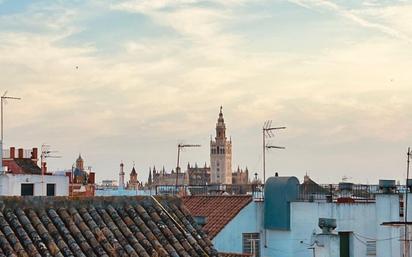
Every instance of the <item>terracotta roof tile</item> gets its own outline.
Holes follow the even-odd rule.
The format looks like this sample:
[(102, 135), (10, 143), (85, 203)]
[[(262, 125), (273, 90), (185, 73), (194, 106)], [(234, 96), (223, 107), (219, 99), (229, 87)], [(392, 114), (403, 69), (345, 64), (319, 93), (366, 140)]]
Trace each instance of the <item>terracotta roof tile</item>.
[(219, 253), (219, 257), (250, 257), (254, 256), (252, 254), (238, 253)]
[(31, 257), (54, 256), (61, 257), (66, 256), (87, 257), (91, 256), (108, 257), (138, 256), (147, 257), (164, 257), (168, 256), (177, 257), (217, 257), (218, 255), (210, 240), (200, 227), (196, 224), (179, 199), (168, 197), (159, 197), (155, 199), (150, 197), (92, 197), (88, 198), (44, 197), (0, 197), (0, 256), (24, 256)]
[(206, 217), (207, 221), (203, 228), (208, 234), (211, 239), (213, 239), (235, 216), (247, 205), (252, 201), (252, 196), (246, 195), (238, 195), (234, 196), (192, 196), (182, 197), (184, 205), (190, 212), (192, 216), (201, 216)]

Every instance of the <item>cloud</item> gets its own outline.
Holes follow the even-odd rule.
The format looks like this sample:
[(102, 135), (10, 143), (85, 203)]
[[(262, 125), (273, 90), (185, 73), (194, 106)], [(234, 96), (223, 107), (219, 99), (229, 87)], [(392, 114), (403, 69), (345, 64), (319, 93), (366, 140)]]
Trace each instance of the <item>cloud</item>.
[[(117, 162), (122, 159), (135, 160), (141, 170), (152, 164), (173, 166), (175, 161), (175, 144), (180, 140), (199, 142), (206, 146), (195, 153), (185, 153), (185, 159), (202, 163), (208, 160), (209, 135), (213, 132), (219, 105), (223, 105), (229, 131), (235, 142), (235, 163), (258, 163), (260, 126), (265, 119), (274, 119), (274, 123), (289, 127), (279, 140), (290, 149), (277, 163), (285, 169), (298, 168), (293, 161), (297, 149), (312, 150), (319, 160), (332, 149), (340, 149), (334, 158), (343, 152), (349, 154), (349, 143), (362, 150), (367, 140), (398, 146), (411, 139), (407, 133), (412, 127), (406, 116), (410, 107), (409, 69), (412, 58), (406, 41), (386, 37), (387, 33), (360, 39), (353, 35), (346, 35), (349, 39), (323, 48), (319, 46), (312, 51), (279, 50), (279, 40), (287, 36), (282, 30), (295, 31), (294, 26), (275, 30), (276, 14), (264, 21), (270, 25), (266, 27), (254, 19), (253, 27), (264, 31), (258, 35), (247, 29), (233, 29), (234, 25), (249, 26), (247, 17), (258, 17), (263, 10), (253, 10), (243, 1), (214, 1), (211, 5), (203, 6), (199, 1), (131, 1), (98, 7), (103, 13), (126, 12), (147, 18), (151, 21), (128, 27), (132, 36), (126, 39), (116, 37), (115, 28), (105, 24), (104, 36), (113, 38), (108, 42), (116, 47), (116, 51), (102, 54), (97, 41), (100, 35), (76, 44), (68, 43), (68, 37), (76, 37), (78, 31), (94, 31), (99, 24), (90, 21), (96, 13), (79, 6), (55, 8), (67, 14), (63, 19), (56, 14), (45, 17), (47, 6), (32, 7), (29, 17), (24, 13), (15, 16), (16, 20), (25, 30), (0, 29), (0, 55), (1, 85), (7, 85), (11, 94), (23, 97), (23, 101), (7, 106), (6, 139), (17, 144), (39, 144), (46, 141), (62, 151), (65, 157), (50, 167), (70, 167), (71, 160), (81, 150), (98, 172), (99, 179), (112, 178), (117, 170)], [(355, 12), (336, 5), (299, 1), (308, 7), (337, 12), (356, 23), (362, 31), (370, 26), (364, 23), (378, 14)], [(139, 28), (133, 26), (147, 26), (148, 30), (159, 27), (169, 28), (175, 33), (140, 35)], [(314, 23), (294, 24), (311, 30)], [(305, 50), (307, 41), (293, 42)], [(333, 165), (325, 161), (325, 167), (315, 166), (324, 171)], [(266, 39), (269, 46), (252, 44)], [(315, 18), (317, 27), (324, 28), (325, 24)], [(39, 29), (33, 32), (26, 28), (34, 24)], [(309, 164), (314, 160), (308, 157), (301, 162)], [(360, 17), (369, 17), (358, 20), (345, 12)], [(325, 40), (329, 35), (321, 34), (319, 40)], [(265, 9), (269, 9), (268, 3), (260, 3)], [(372, 168), (364, 174), (373, 175)]]
[(290, 0), (290, 2), (294, 3), (300, 6), (310, 9), (316, 9), (320, 8), (326, 10), (332, 11), (343, 17), (363, 27), (375, 29), (379, 31), (392, 37), (400, 39), (406, 41), (411, 44), (412, 38), (405, 34), (399, 30), (390, 26), (385, 25), (378, 22), (373, 22), (366, 19), (359, 15), (358, 16), (359, 12), (355, 11), (349, 10), (333, 2), (326, 0)]

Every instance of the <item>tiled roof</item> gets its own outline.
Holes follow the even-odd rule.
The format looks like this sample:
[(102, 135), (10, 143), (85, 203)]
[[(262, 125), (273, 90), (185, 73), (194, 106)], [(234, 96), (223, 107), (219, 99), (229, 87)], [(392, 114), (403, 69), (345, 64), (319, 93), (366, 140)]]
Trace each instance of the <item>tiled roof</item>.
[(252, 196), (248, 195), (222, 196), (221, 195), (217, 196), (191, 196), (183, 197), (183, 201), (186, 208), (188, 208), (192, 216), (202, 216), (207, 218), (206, 223), (203, 228), (208, 234), (210, 238), (214, 238), (236, 215), (247, 205), (252, 201)]
[(219, 253), (219, 257), (250, 257), (254, 256), (252, 254), (238, 253)]
[(14, 161), (21, 169), (23, 174), (36, 174), (40, 175), (41, 173), (41, 168), (37, 166), (37, 165), (33, 160), (24, 158), (15, 158)]
[(177, 257), (182, 256), (186, 257), (205, 256), (217, 257), (218, 255), (208, 238), (182, 205), (180, 200), (175, 198), (127, 197), (92, 197), (88, 198), (44, 197), (0, 197), (0, 256), (38, 257), (47, 256), (94, 257), (125, 256), (164, 257), (168, 256)]

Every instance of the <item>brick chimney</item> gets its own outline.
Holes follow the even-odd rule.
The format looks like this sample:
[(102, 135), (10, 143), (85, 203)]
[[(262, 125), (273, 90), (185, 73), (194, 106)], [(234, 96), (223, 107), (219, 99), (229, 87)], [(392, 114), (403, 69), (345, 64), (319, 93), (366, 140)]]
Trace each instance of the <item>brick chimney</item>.
[(34, 160), (38, 160), (38, 148), (33, 148), (31, 154), (31, 159)]
[(42, 168), (41, 166), (42, 174), (46, 174), (47, 172), (47, 164), (48, 163), (45, 162), (41, 163)]
[(23, 148), (19, 148), (18, 151), (18, 158), (23, 158), (24, 156), (24, 152)]
[(14, 159), (15, 157), (15, 147), (10, 147), (10, 159)]

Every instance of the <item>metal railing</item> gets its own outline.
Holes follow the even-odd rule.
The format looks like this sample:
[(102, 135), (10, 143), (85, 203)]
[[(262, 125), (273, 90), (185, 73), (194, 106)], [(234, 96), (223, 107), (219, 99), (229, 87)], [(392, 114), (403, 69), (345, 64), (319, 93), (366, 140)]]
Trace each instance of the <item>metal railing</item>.
[[(338, 184), (300, 184), (297, 189), (298, 193), (296, 201), (317, 201), (345, 203), (362, 202), (374, 202), (375, 200), (376, 194), (384, 193), (388, 193), (387, 190), (382, 188), (378, 185), (355, 184), (349, 183), (342, 183)], [(223, 184), (221, 185), (180, 185), (176, 187), (175, 185), (157, 185), (152, 187), (153, 193), (157, 195), (178, 195), (182, 196), (201, 195), (251, 195), (255, 201), (264, 201), (264, 184), (251, 184), (235, 185)], [(389, 189), (391, 194), (404, 194), (408, 189), (403, 185), (397, 185), (396, 187)]]
[(181, 185), (177, 186), (173, 185), (159, 185), (153, 186), (156, 195), (178, 195), (182, 196), (201, 195), (252, 195), (255, 200), (263, 199), (263, 193), (264, 195), (263, 185), (253, 184), (243, 184), (239, 185), (227, 184), (217, 184), (215, 185)]
[(298, 201), (315, 201), (338, 202), (344, 203), (359, 202), (374, 202), (375, 200), (376, 194), (385, 193), (389, 193), (400, 194), (406, 192), (406, 187), (403, 185), (397, 185), (396, 187), (389, 189), (380, 188), (380, 186), (378, 185), (354, 184), (350, 183), (342, 183), (338, 184), (303, 184), (299, 185), (299, 190)]

